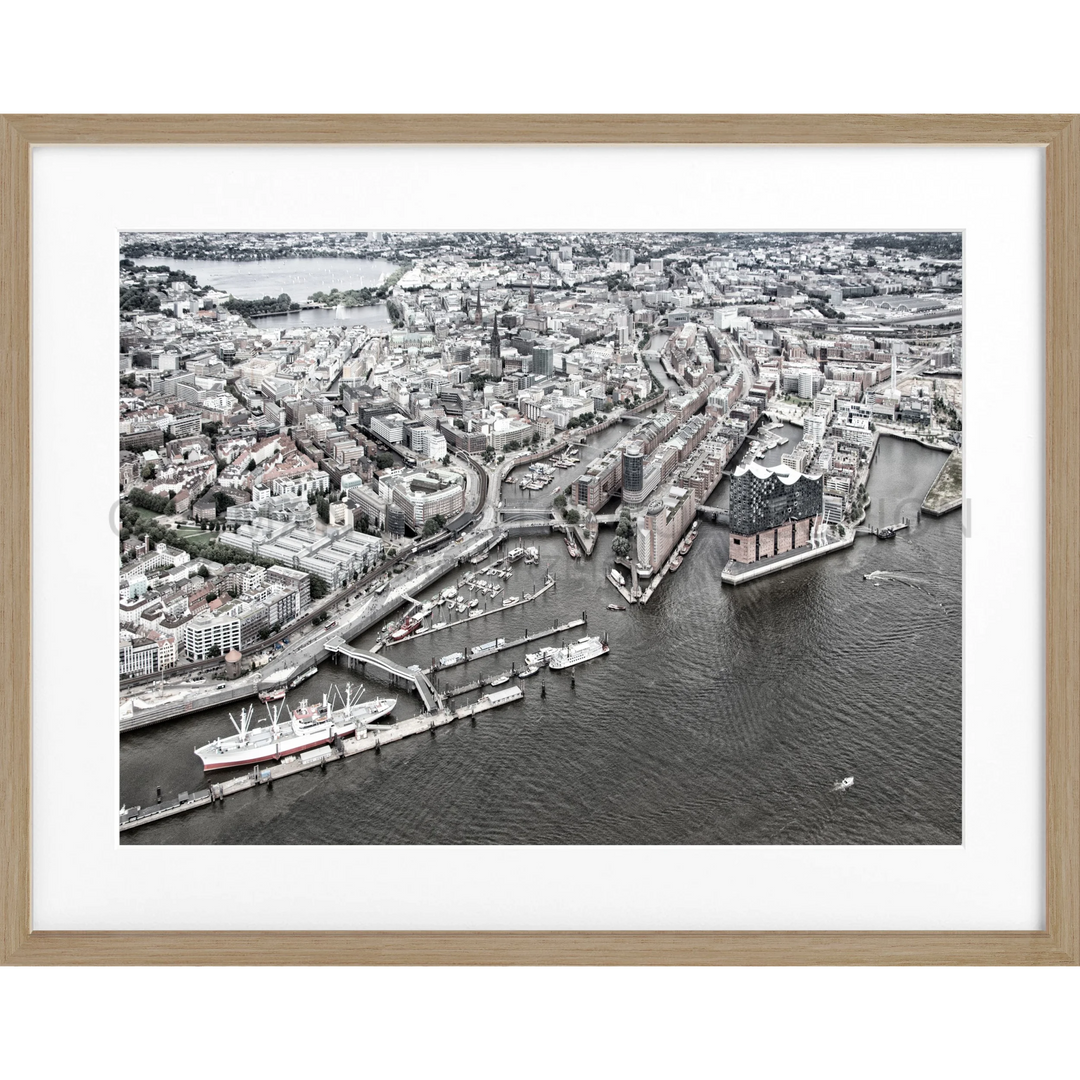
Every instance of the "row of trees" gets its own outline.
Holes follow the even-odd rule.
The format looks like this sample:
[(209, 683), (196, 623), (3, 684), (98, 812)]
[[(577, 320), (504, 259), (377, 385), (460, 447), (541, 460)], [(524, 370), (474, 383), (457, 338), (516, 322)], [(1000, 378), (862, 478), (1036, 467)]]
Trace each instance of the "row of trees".
[(229, 311), (246, 317), (300, 310), (301, 305), (297, 302), (293, 302), (287, 293), (283, 293), (275, 298), (266, 295), (260, 300), (243, 300), (230, 296), (223, 306)]
[[(175, 505), (171, 496), (153, 494), (141, 488), (135, 487), (129, 491), (127, 498), (132, 506), (147, 510), (155, 514), (172, 513)], [(121, 511), (121, 518), (124, 510), (122, 506)], [(136, 519), (140, 516), (135, 514)]]
[(390, 290), (385, 284), (374, 287), (363, 287), (354, 289), (340, 290), (335, 287), (328, 292), (317, 291), (309, 297), (310, 302), (330, 306), (358, 307), (371, 305), (385, 300), (389, 296)]
[(630, 557), (632, 549), (633, 522), (629, 509), (623, 508), (620, 514), (620, 518), (612, 544), (612, 552), (616, 557), (626, 559)]

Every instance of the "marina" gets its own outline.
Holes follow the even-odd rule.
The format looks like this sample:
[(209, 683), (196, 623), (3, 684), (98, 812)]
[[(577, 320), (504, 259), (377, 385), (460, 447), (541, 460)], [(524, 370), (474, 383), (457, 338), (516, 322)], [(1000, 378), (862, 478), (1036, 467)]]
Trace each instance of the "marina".
[(581, 618), (570, 620), (564, 623), (535, 633), (527, 631), (523, 636), (510, 641), (500, 638), (470, 650), (465, 654), (453, 654), (425, 671), (427, 675), (478, 659), (489, 656), (586, 625), (587, 621), (584, 611)]
[[(426, 628), (422, 627), (422, 620), (414, 616), (408, 617), (399, 629), (393, 632), (372, 651), (396, 645), (406, 640), (416, 640), (447, 630), (458, 628), (468, 623), (472, 623), (491, 615), (503, 612), (507, 607), (523, 605), (539, 599), (545, 592), (556, 587), (556, 580), (554, 575), (549, 574), (544, 583), (534, 594), (527, 594), (521, 597), (511, 597), (501, 602), (500, 606), (481, 610), (472, 609), (470, 604), (461, 613), (464, 617), (455, 621), (449, 621), (433, 624)], [(412, 627), (406, 630), (405, 626)]]

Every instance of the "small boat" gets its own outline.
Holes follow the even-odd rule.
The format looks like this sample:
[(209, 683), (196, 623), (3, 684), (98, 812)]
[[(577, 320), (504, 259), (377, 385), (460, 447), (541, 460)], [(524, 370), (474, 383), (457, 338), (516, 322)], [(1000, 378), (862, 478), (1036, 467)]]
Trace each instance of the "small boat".
[(312, 666), (302, 673), (294, 677), (288, 684), (289, 689), (294, 689), (307, 679), (318, 673), (318, 666)]
[(468, 604), (468, 609), (476, 609), (479, 605), (479, 599), (472, 599)]
[(431, 630), (439, 630), (444, 629), (450, 624), (445, 621), (441, 621), (433, 624), (432, 623)]
[(843, 792), (853, 787), (855, 780), (853, 776), (849, 776), (842, 779), (834, 784), (832, 790), (835, 792)]
[(522, 679), (533, 676), (539, 672), (540, 667), (536, 665), (531, 665), (518, 672), (518, 678)]
[(625, 605), (612, 604), (608, 604), (608, 611), (626, 611), (627, 609)]
[(531, 593), (527, 592), (523, 594), (523, 601), (530, 601), (533, 597)]
[(502, 602), (502, 606), (506, 607), (514, 605), (519, 603), (519, 598), (515, 596), (513, 597), (509, 597)]
[(278, 688), (263, 691), (258, 694), (259, 700), (264, 703), (282, 700), (286, 697), (287, 686), (282, 686)]
[(507, 672), (496, 677), (489, 682), (488, 686), (497, 686), (502, 685), (510, 681), (511, 676)]
[(670, 572), (677, 572), (680, 567), (681, 567), (683, 560), (682, 556), (677, 556), (671, 563), (670, 568)]

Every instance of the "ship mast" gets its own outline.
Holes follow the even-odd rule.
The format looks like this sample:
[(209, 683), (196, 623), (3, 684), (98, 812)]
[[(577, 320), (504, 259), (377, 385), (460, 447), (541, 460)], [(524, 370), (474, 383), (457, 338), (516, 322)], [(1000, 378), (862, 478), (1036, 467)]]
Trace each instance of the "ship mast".
[(241, 708), (241, 717), (239, 725), (230, 711), (229, 718), (239, 737), (239, 745), (246, 745), (249, 726), (254, 712), (254, 705), (248, 709)]
[(282, 705), (272, 707), (270, 703), (266, 703), (268, 715), (271, 723), (273, 736), (276, 741), (279, 737), (279, 732), (278, 719)]

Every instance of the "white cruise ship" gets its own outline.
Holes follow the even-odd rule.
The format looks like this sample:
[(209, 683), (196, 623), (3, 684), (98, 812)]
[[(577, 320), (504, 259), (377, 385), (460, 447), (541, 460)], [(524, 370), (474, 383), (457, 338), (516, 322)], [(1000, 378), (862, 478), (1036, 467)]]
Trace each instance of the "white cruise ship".
[(548, 665), (552, 670), (559, 670), (577, 665), (591, 659), (607, 654), (609, 650), (608, 645), (600, 637), (585, 637), (564, 647), (556, 649), (549, 658)]

